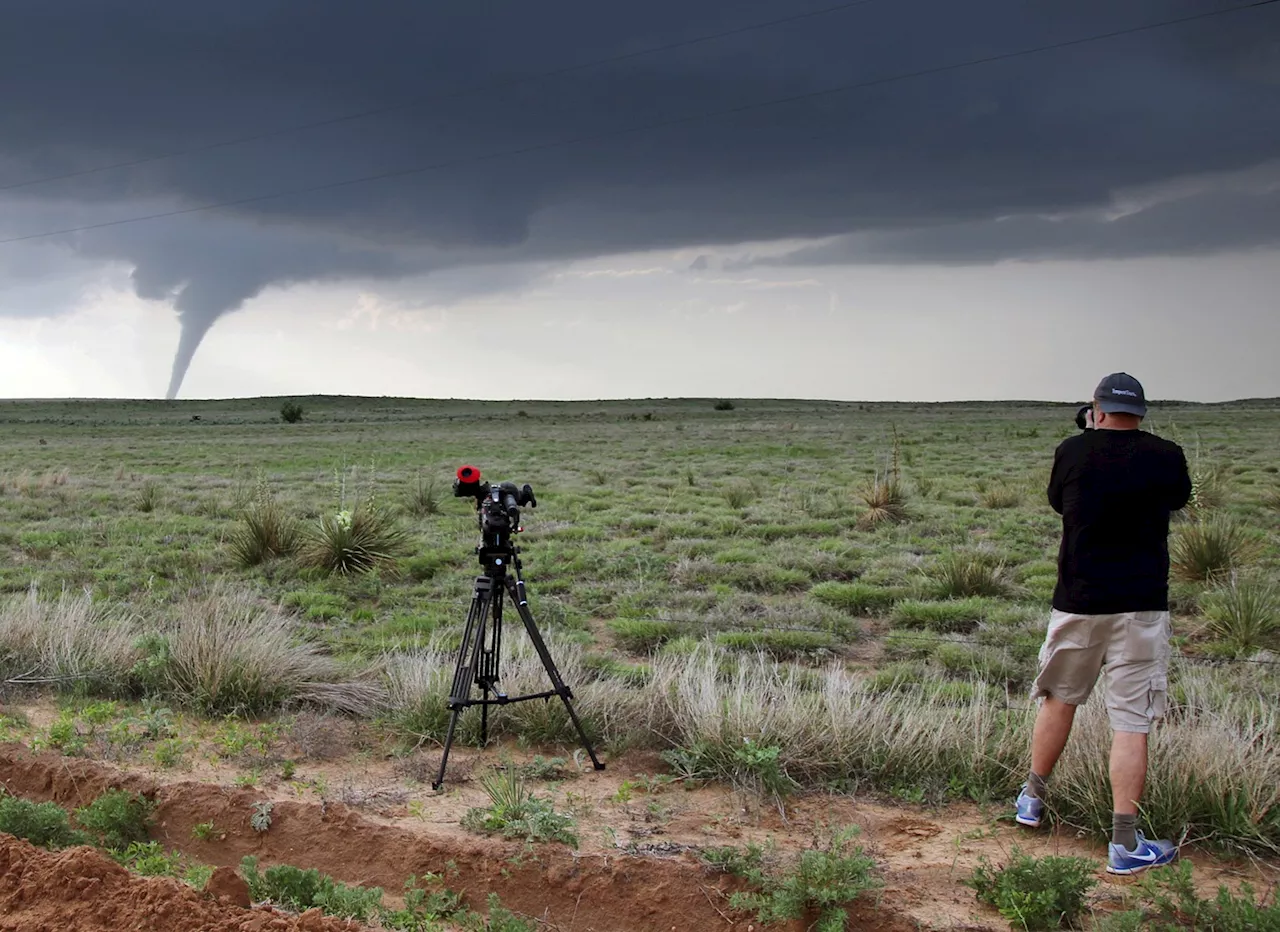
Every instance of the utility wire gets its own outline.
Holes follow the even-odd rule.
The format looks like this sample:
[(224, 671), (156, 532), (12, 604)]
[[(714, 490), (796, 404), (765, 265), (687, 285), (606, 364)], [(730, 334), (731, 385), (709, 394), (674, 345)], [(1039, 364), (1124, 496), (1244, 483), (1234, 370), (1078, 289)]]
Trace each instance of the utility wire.
[(719, 32), (523, 76), (461, 89), (422, 96), (404, 102), (236, 137), (179, 150), (0, 186), (0, 191), (13, 190), (191, 155), (268, 139), (297, 132), (326, 127), (420, 107), (431, 102), (456, 99), (519, 86), (528, 83), (571, 74), (576, 72), (703, 44), (726, 38), (828, 15), (871, 3), (877, 0), (851, 0), (840, 4)]
[(612, 130), (580, 135), (551, 142), (471, 156), (455, 158), (413, 168), (393, 170), (320, 184), (109, 221), (1, 239), (0, 245), (71, 234), (267, 201), (295, 195), (314, 193), (384, 180), (406, 177), (442, 169), (553, 150), (570, 146), (609, 139), (832, 96), (838, 94), (1019, 58), (1041, 53), (1208, 19), (1214, 17), (1274, 5), (1280, 0), (1255, 0), (1239, 6), (1195, 14), (1124, 29), (877, 78), (720, 110), (710, 111)]

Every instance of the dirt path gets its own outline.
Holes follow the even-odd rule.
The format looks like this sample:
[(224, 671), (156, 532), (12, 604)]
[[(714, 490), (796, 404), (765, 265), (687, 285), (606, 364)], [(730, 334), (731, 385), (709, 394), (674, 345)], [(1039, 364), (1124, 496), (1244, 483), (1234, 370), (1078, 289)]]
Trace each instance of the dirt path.
[[(1008, 929), (1001, 917), (979, 906), (960, 880), (969, 875), (981, 855), (1000, 862), (1015, 845), (1031, 854), (1071, 854), (1099, 858), (1101, 845), (1069, 834), (1025, 832), (997, 820), (999, 813), (964, 804), (935, 812), (919, 807), (898, 807), (841, 796), (810, 795), (791, 802), (784, 817), (774, 808), (744, 806), (744, 798), (723, 788), (675, 789), (618, 803), (647, 761), (633, 758), (564, 783), (559, 798), (572, 794), (586, 813), (579, 820), (583, 842), (576, 853), (559, 844), (530, 848), (465, 832), (457, 823), (465, 809), (484, 798), (478, 787), (461, 780), (448, 794), (421, 793), (419, 799), (377, 789), (388, 785), (387, 765), (369, 764), (344, 791), (347, 798), (368, 800), (367, 806), (303, 798), (286, 782), (252, 789), (124, 769), (11, 744), (0, 746), (0, 781), (13, 794), (69, 806), (84, 805), (109, 788), (121, 787), (150, 795), (157, 803), (154, 839), (210, 865), (235, 867), (244, 855), (320, 870), (346, 882), (380, 886), (394, 896), (411, 875), (447, 874), (449, 885), (464, 892), (470, 905), (481, 908), (489, 891), (498, 893), (505, 905), (558, 932), (670, 932), (674, 930), (749, 930), (756, 924), (727, 908), (735, 880), (707, 869), (696, 856), (700, 847), (772, 840), (785, 850), (806, 847), (824, 825), (860, 825), (866, 849), (880, 865), (885, 888), (856, 910), (854, 928), (895, 932), (922, 929)], [(1245, 878), (1264, 888), (1278, 873), (1274, 865), (1220, 862), (1192, 853), (1201, 884), (1208, 889)], [(269, 831), (255, 832), (249, 822), (256, 801), (273, 801)], [(1094, 901), (1101, 909), (1119, 898), (1123, 887), (1103, 883)], [(194, 838), (193, 827), (212, 821), (218, 832), (210, 839)], [(55, 926), (59, 929), (106, 930), (131, 926)], [(648, 802), (663, 806), (662, 818), (653, 818)], [(51, 885), (46, 896), (57, 900), (59, 886)], [(232, 924), (208, 928), (259, 928)]]

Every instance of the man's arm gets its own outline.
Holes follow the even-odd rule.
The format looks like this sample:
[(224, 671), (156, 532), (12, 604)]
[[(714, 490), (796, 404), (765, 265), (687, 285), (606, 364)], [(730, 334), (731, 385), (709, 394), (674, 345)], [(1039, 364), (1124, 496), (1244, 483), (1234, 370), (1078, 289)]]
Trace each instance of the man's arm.
[(1066, 469), (1063, 463), (1063, 449), (1061, 445), (1055, 451), (1054, 459), (1047, 491), (1048, 500), (1054, 511), (1061, 515), (1063, 511), (1063, 487)]
[(1175, 452), (1171, 460), (1171, 467), (1172, 471), (1169, 489), (1169, 497), (1166, 505), (1171, 512), (1180, 510), (1188, 504), (1192, 490), (1192, 484), (1185, 455), (1180, 447), (1175, 447)]

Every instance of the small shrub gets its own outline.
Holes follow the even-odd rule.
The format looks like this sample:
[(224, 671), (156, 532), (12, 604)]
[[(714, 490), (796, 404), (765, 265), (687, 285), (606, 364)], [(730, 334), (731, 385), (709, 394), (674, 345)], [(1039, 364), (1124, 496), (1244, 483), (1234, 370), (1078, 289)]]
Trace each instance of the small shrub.
[(302, 421), (304, 414), (304, 410), (301, 405), (294, 401), (287, 401), (282, 406), (280, 412), (280, 417), (283, 422), (288, 423), (296, 423)]
[(363, 573), (382, 568), (395, 568), (398, 559), (408, 551), (409, 537), (390, 513), (367, 503), (356, 508), (354, 512), (345, 511), (323, 517), (302, 550), (300, 558), (303, 565), (333, 573), (345, 574)]
[(75, 810), (75, 820), (84, 829), (96, 836), (102, 846), (116, 852), (124, 852), (131, 844), (147, 842), (154, 804), (143, 796), (122, 790), (111, 790), (101, 796), (87, 807)]
[(210, 841), (217, 837), (218, 832), (213, 821), (207, 821), (195, 825), (192, 829), (192, 838), (202, 841)]
[(878, 477), (858, 493), (867, 509), (860, 517), (858, 523), (863, 529), (872, 529), (886, 523), (901, 523), (907, 519), (905, 491), (896, 478), (887, 477), (883, 478)]
[(177, 852), (166, 852), (158, 842), (135, 842), (130, 843), (125, 849), (114, 854), (114, 858), (132, 871), (143, 876), (154, 876), (177, 877), (183, 873), (182, 855)]
[(1270, 644), (1280, 629), (1280, 593), (1272, 583), (1256, 580), (1232, 580), (1230, 584), (1207, 592), (1201, 599), (1201, 605), (1210, 631), (1238, 655), (1248, 654)]
[(963, 882), (975, 890), (978, 900), (994, 907), (1015, 927), (1031, 932), (1075, 926), (1084, 909), (1085, 895), (1096, 882), (1094, 863), (1084, 858), (1049, 856), (1038, 859), (1021, 853), (1015, 847), (1008, 866), (993, 868), (984, 856), (974, 874)]
[(1170, 547), (1172, 568), (1175, 575), (1184, 580), (1193, 581), (1214, 580), (1246, 564), (1256, 555), (1257, 546), (1244, 527), (1233, 519), (1224, 516), (1177, 525), (1174, 529)]
[(714, 406), (714, 410), (719, 411), (727, 411), (734, 410), (735, 406), (733, 402), (726, 399), (722, 399), (715, 402)]
[(530, 842), (558, 841), (576, 848), (578, 840), (573, 831), (574, 821), (570, 816), (556, 812), (549, 801), (537, 797), (529, 791), (514, 767), (505, 771), (490, 773), (480, 781), (491, 801), (488, 808), (471, 808), (463, 817), (462, 824), (465, 828), (482, 833), (500, 834), (509, 838), (523, 838)]
[(244, 568), (258, 565), (269, 560), (292, 555), (297, 551), (300, 538), (299, 530), (296, 522), (274, 498), (264, 483), (260, 483), (254, 498), (241, 515), (241, 524), (233, 533), (229, 542), (232, 553), (237, 563)]
[(241, 861), (241, 873), (249, 887), (250, 895), (254, 901), (266, 901), (300, 913), (316, 907), (324, 914), (368, 923), (381, 914), (382, 888), (367, 888), (342, 884), (314, 869), (304, 870), (288, 865), (276, 865), (259, 873), (256, 857), (248, 856)]
[(845, 906), (878, 884), (873, 874), (874, 861), (851, 843), (858, 833), (856, 827), (833, 833), (824, 846), (803, 851), (792, 866), (753, 864), (748, 860), (743, 863), (742, 874), (757, 890), (732, 894), (730, 901), (733, 908), (754, 911), (762, 924), (802, 919), (809, 910), (818, 912), (818, 921), (811, 927), (817, 932), (843, 932), (848, 918)]
[(934, 567), (930, 576), (943, 598), (964, 598), (976, 596), (1001, 597), (1010, 594), (1011, 587), (1005, 578), (1003, 565), (984, 554), (968, 552), (953, 552), (942, 558)]
[(52, 850), (58, 848), (88, 843), (88, 838), (82, 833), (71, 828), (67, 812), (52, 802), (35, 803), (0, 792), (0, 832), (24, 839), (37, 846)]
[(858, 616), (871, 616), (881, 614), (887, 611), (898, 601), (906, 596), (906, 590), (898, 587), (878, 586), (860, 582), (843, 583), (835, 582), (825, 582), (815, 586), (808, 592), (811, 597), (824, 604)]
[(625, 649), (640, 652), (649, 652), (680, 635), (679, 624), (671, 621), (648, 619), (619, 618), (611, 620), (608, 624), (609, 629)]

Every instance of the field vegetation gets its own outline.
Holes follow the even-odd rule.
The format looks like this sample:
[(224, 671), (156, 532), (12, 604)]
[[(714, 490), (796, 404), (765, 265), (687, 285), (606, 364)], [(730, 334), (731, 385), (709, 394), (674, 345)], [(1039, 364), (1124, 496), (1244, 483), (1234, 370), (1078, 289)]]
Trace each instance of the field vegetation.
[[(809, 789), (857, 790), (918, 800), (1001, 799), (1015, 792), (1024, 774), (1032, 709), (1027, 695), (1054, 585), (1059, 523), (1043, 496), (1054, 445), (1074, 431), (1072, 405), (874, 405), (726, 400), (553, 404), (306, 398), (292, 422), (275, 399), (232, 402), (0, 402), (0, 676), (9, 695), (47, 689), (64, 697), (64, 713), (44, 730), (0, 722), (5, 730), (70, 754), (125, 747), (173, 763), (190, 750), (175, 719), (202, 717), (233, 743), (312, 710), (372, 722), (406, 750), (440, 741), (447, 721), (444, 700), (475, 574), (477, 531), (471, 506), (448, 493), (455, 467), (472, 462), (490, 478), (533, 484), (540, 507), (524, 512), (524, 558), (531, 602), (591, 733), (607, 753), (638, 747), (660, 750), (674, 776), (725, 781), (779, 801)], [(1280, 404), (1158, 405), (1149, 428), (1185, 445), (1197, 496), (1172, 529), (1176, 649), (1168, 724), (1156, 733), (1147, 823), (1226, 849), (1280, 854)], [(1095, 701), (1081, 713), (1078, 735), (1055, 778), (1054, 818), (1099, 834), (1109, 826), (1105, 711)], [(572, 824), (495, 777), (492, 808), (471, 817), (476, 830), (573, 842)], [(496, 735), (566, 754), (576, 745), (561, 707), (530, 702), (501, 710), (490, 723)], [(514, 627), (505, 672), (509, 692), (547, 688), (536, 657)], [(766, 883), (764, 896), (805, 900), (801, 892)], [(466, 717), (461, 739), (476, 740), (479, 722)]]

